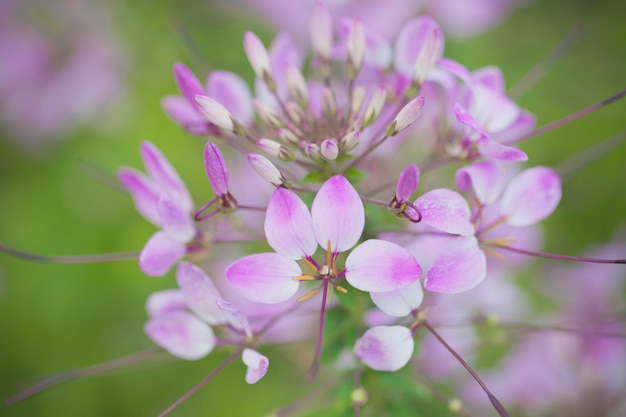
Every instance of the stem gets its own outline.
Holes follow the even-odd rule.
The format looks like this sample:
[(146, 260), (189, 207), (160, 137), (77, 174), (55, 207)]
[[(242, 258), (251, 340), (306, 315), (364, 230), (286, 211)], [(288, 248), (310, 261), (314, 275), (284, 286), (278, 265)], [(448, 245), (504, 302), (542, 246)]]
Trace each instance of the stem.
[(326, 306), (328, 294), (329, 281), (324, 279), (323, 288), (322, 303), (320, 313), (319, 328), (314, 360), (308, 372), (307, 376), (311, 381), (316, 378), (319, 367), (321, 356), (323, 344), (323, 337), (325, 317)]
[(533, 256), (551, 259), (574, 261), (582, 262), (606, 264), (626, 264), (626, 259), (604, 259), (574, 256), (565, 255), (536, 251), (521, 249), (495, 243), (490, 243), (480, 242), (483, 244), (494, 247), (525, 255)]
[(508, 144), (520, 142), (539, 135), (586, 115), (602, 107), (617, 101), (626, 95), (626, 89), (623, 90), (604, 100), (572, 114), (536, 129), (521, 137), (516, 139)]
[(81, 255), (40, 255), (27, 252), (12, 248), (9, 247), (0, 242), (0, 251), (4, 252), (19, 258), (37, 262), (47, 262), (63, 264), (88, 263), (103, 262), (120, 261), (134, 259), (138, 259), (140, 252), (125, 252), (105, 254)]
[(423, 322), (423, 324), (438, 340), (462, 365), (478, 383), (486, 394), (497, 412), (502, 417), (511, 417), (506, 410), (495, 396), (491, 392), (486, 385), (472, 368), (435, 330), (428, 322)]
[(41, 392), (47, 389), (82, 377), (86, 377), (103, 373), (145, 360), (163, 352), (161, 348), (154, 347), (150, 349), (119, 358), (99, 364), (72, 370), (59, 374), (43, 380), (22, 391), (15, 395), (5, 399), (6, 405), (11, 405)]
[(622, 132), (605, 139), (589, 148), (573, 156), (558, 164), (554, 169), (562, 178), (571, 174), (596, 160), (622, 145), (626, 140), (626, 133)]
[(240, 355), (244, 348), (245, 347), (241, 346), (236, 350), (234, 351), (221, 363), (208, 375), (204, 378), (169, 407), (158, 416), (163, 417), (167, 415), (201, 388), (230, 364), (236, 357)]

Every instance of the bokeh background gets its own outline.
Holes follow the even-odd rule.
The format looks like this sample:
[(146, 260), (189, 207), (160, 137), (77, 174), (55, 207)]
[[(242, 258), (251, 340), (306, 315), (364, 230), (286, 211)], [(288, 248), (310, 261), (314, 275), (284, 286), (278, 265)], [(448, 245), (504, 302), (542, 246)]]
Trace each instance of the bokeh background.
[[(136, 213), (129, 196), (116, 185), (115, 174), (120, 165), (140, 167), (139, 142), (148, 139), (161, 148), (183, 177), (198, 204), (211, 196), (202, 161), (203, 140), (186, 135), (161, 111), (160, 98), (177, 92), (171, 72), (174, 61), (186, 62), (201, 78), (211, 69), (235, 70), (251, 83), (253, 76), (242, 49), (243, 32), (251, 28), (268, 44), (274, 29), (249, 14), (236, 14), (236, 5), (208, 1), (122, 0), (98, 3), (94, 0), (30, 2), (3, 1), (0, 10), (0, 76), (7, 74), (33, 44), (24, 33), (39, 32), (53, 53), (48, 62), (54, 74), (79, 49), (86, 51), (63, 80), (46, 80), (46, 74), (23, 74), (23, 85), (0, 83), (0, 242), (40, 254), (89, 254), (139, 250), (155, 229)], [(64, 265), (29, 262), (0, 253), (0, 396), (6, 397), (42, 378), (148, 349), (153, 345), (143, 334), (145, 297), (157, 290), (176, 286), (172, 273), (160, 280), (144, 276), (133, 261), (94, 264)], [(535, 113), (541, 126), (626, 89), (626, 3), (620, 0), (537, 0), (515, 10), (510, 17), (492, 30), (465, 40), (447, 40), (445, 54), (473, 69), (492, 64), (502, 67), (509, 88), (579, 24), (585, 33), (566, 55), (550, 68), (546, 76), (518, 99), (521, 106)], [(9, 407), (0, 404), (0, 416), (156, 416), (209, 372), (227, 355), (219, 351), (198, 362), (157, 360), (59, 386)], [(564, 177), (562, 205), (545, 223), (546, 250), (576, 255), (588, 247), (608, 241), (626, 221), (626, 144)], [(270, 374), (254, 387), (243, 382), (244, 366), (237, 362), (171, 414), (176, 416), (223, 415), (263, 415), (290, 402), (294, 395), (309, 391), (305, 378), (275, 351)], [(612, 136), (626, 135), (626, 99), (522, 144), (533, 165), (558, 165)], [(52, 121), (41, 117), (43, 104), (58, 111)], [(64, 111), (69, 97), (82, 97), (77, 109)], [(44, 59), (39, 51), (24, 60)], [(91, 54), (100, 47), (107, 52), (103, 55)]]

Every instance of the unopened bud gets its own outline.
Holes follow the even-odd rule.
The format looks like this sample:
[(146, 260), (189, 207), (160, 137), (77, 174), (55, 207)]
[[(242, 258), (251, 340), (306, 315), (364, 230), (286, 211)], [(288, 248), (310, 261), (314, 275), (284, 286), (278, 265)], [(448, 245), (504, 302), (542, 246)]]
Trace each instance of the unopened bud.
[(359, 387), (355, 389), (353, 389), (350, 393), (350, 398), (352, 406), (358, 407), (366, 405), (368, 401), (368, 394), (364, 387)]
[(351, 99), (350, 104), (350, 117), (356, 117), (360, 112), (364, 102), (366, 94), (366, 90), (364, 86), (358, 84), (352, 91), (350, 99)]
[(252, 167), (259, 176), (272, 184), (277, 187), (285, 184), (285, 180), (284, 176), (276, 166), (268, 159), (262, 155), (253, 153), (249, 153), (247, 156), (248, 161)]
[(211, 123), (222, 129), (229, 131), (235, 131), (235, 122), (232, 115), (223, 105), (213, 98), (201, 95), (195, 95), (194, 100), (203, 116)]
[(300, 106), (304, 107), (307, 105), (309, 98), (308, 93), (308, 89), (306, 81), (300, 70), (293, 66), (289, 66), (286, 70), (285, 74), (288, 87), (292, 97)]
[(374, 94), (367, 106), (364, 113), (362, 120), (363, 127), (371, 125), (379, 116), (385, 103), (387, 93), (385, 87), (380, 87)]
[(320, 151), (323, 158), (327, 160), (331, 160), (331, 161), (336, 159), (339, 153), (339, 149), (337, 143), (335, 139), (331, 138), (332, 139), (327, 139), (321, 142)]
[(419, 116), (425, 100), (423, 95), (412, 100), (403, 107), (390, 125), (386, 128), (386, 133), (388, 137), (394, 136), (406, 128), (416, 120)]
[(322, 95), (322, 109), (323, 113), (326, 118), (331, 119), (335, 118), (337, 111), (337, 105), (335, 97), (333, 90), (329, 87), (324, 87)]
[(338, 145), (341, 150), (345, 152), (348, 152), (355, 148), (359, 143), (360, 131), (353, 131), (348, 133), (343, 137), (340, 140)]
[(253, 102), (256, 112), (266, 125), (272, 128), (276, 129), (284, 127), (286, 125), (285, 121), (280, 113), (276, 109), (260, 100), (254, 98)]
[(437, 61), (443, 40), (440, 29), (438, 26), (431, 29), (423, 43), (413, 68), (411, 78), (413, 85), (417, 87), (421, 86), (425, 80), (428, 74)]
[(361, 69), (363, 62), (365, 50), (365, 32), (362, 23), (356, 18), (352, 23), (348, 34), (347, 43), (348, 56), (347, 67), (347, 77), (352, 80), (357, 77)]
[(288, 149), (279, 143), (271, 139), (261, 138), (256, 141), (257, 146), (269, 154), (275, 157), (285, 161), (291, 161), (295, 160), (295, 155)]
[(244, 35), (244, 49), (253, 70), (257, 76), (263, 80), (271, 92), (276, 92), (276, 85), (268, 53), (264, 45), (254, 33), (247, 31)]
[(310, 143), (305, 146), (304, 151), (307, 156), (314, 160), (319, 160), (321, 157), (321, 153), (320, 148), (317, 144), (313, 143)]
[(300, 141), (297, 135), (292, 131), (286, 128), (280, 128), (282, 129), (278, 129), (278, 135), (279, 139), (284, 142), (291, 145), (298, 146)]
[(294, 101), (290, 101), (285, 104), (285, 110), (288, 117), (293, 124), (298, 125), (301, 123), (305, 116), (304, 110)]
[(332, 51), (333, 37), (331, 18), (329, 13), (323, 1), (316, 1), (313, 10), (310, 26), (310, 33), (313, 49), (316, 54), (325, 60), (330, 60)]

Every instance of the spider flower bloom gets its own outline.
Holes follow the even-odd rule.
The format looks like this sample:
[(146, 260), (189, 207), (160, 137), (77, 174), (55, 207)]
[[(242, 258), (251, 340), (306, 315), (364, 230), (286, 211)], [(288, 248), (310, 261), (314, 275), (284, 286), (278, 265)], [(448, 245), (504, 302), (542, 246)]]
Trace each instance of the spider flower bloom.
[(139, 264), (142, 271), (151, 276), (162, 276), (179, 260), (186, 254), (187, 250), (186, 244), (194, 239), (197, 233), (192, 216), (194, 207), (188, 190), (172, 166), (162, 153), (152, 144), (146, 141), (141, 144), (141, 156), (147, 171), (148, 175), (130, 168), (121, 168), (118, 177), (122, 185), (131, 195), (138, 211), (148, 220), (163, 229), (151, 237), (140, 254)]
[[(417, 280), (421, 274), (421, 269), (416, 261), (405, 249), (391, 242), (375, 239), (368, 240), (355, 247), (363, 232), (365, 216), (362, 202), (357, 192), (343, 176), (335, 175), (325, 182), (316, 195), (310, 213), (304, 202), (295, 193), (283, 188), (277, 188), (270, 199), (265, 220), (265, 232), (268, 243), (276, 252), (249, 255), (236, 261), (227, 268), (226, 276), (235, 289), (251, 300), (264, 303), (277, 303), (291, 298), (298, 291), (301, 280), (320, 281), (337, 286), (337, 281), (344, 278), (355, 288), (368, 292), (387, 292), (402, 288)], [(319, 243), (326, 252), (325, 263), (320, 265), (313, 257)], [(345, 269), (341, 270), (337, 264), (337, 255), (354, 247), (345, 260)], [(312, 271), (311, 275), (303, 273), (297, 260), (302, 260)]]

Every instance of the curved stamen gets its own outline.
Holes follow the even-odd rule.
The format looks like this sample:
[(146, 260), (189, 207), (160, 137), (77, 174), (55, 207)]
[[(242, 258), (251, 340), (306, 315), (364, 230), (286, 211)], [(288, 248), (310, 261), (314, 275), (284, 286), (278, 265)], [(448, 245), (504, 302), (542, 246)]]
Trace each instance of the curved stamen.
[(422, 214), (418, 207), (409, 201), (405, 201), (404, 204), (414, 210), (417, 214), (417, 218), (416, 218), (406, 210), (406, 208), (400, 213), (401, 215), (413, 223), (417, 223), (421, 222), (422, 218)]

